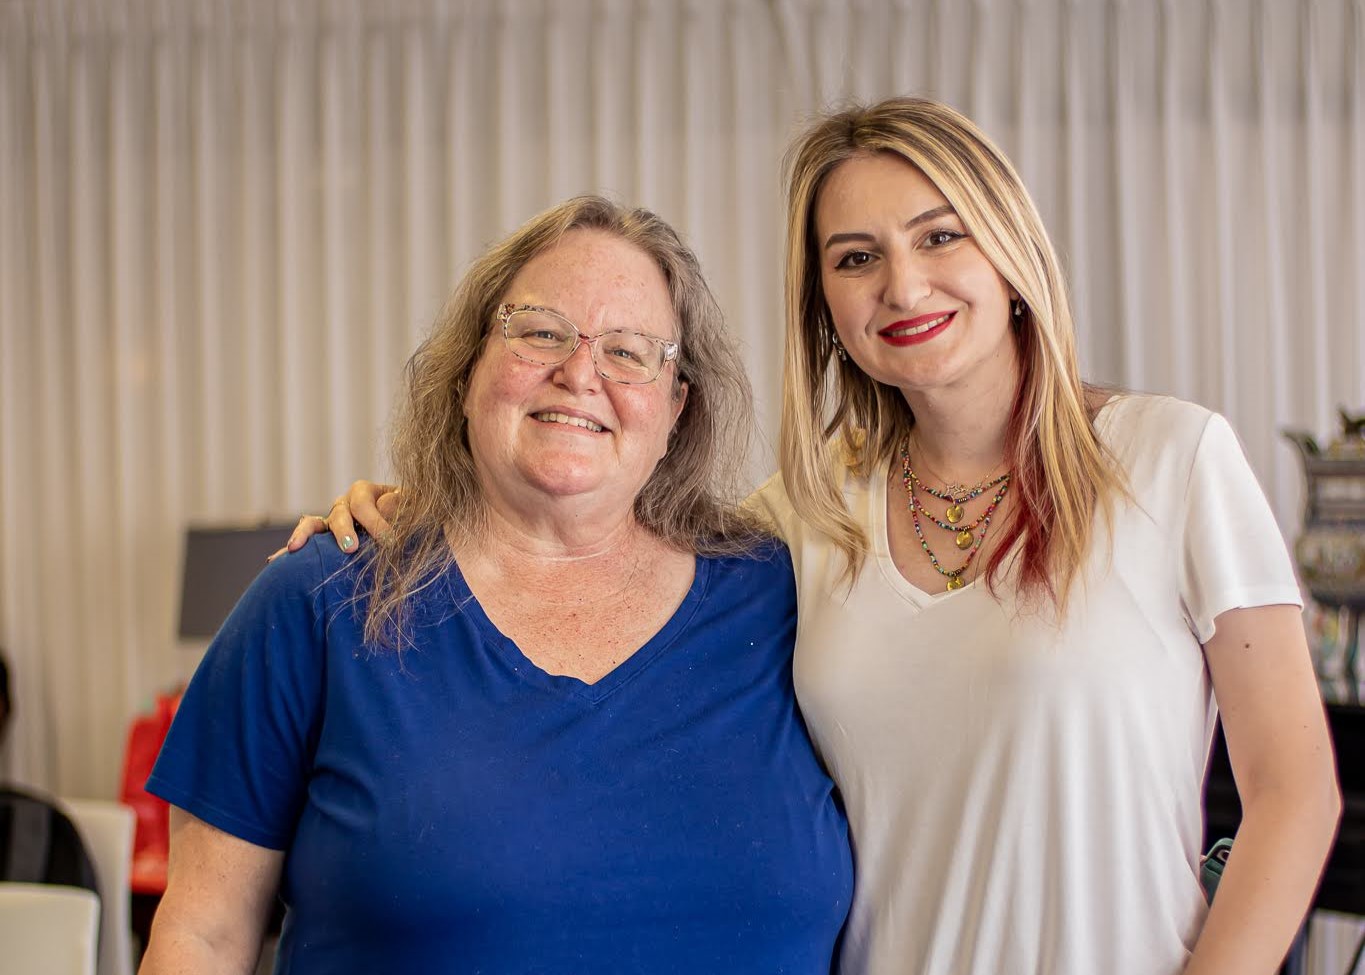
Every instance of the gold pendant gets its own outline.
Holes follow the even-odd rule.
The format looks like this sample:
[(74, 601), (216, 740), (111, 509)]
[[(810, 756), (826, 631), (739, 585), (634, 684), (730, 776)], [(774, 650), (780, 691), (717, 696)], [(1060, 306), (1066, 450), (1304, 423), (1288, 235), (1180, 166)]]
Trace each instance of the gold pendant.
[(950, 577), (946, 585), (946, 591), (954, 591), (962, 588), (965, 584), (961, 576), (959, 575)]
[(975, 539), (970, 531), (964, 530), (957, 533), (955, 540), (957, 547), (962, 550), (970, 549)]
[(964, 513), (962, 505), (956, 503), (949, 506), (946, 510), (946, 518), (949, 523), (954, 525), (961, 521)]

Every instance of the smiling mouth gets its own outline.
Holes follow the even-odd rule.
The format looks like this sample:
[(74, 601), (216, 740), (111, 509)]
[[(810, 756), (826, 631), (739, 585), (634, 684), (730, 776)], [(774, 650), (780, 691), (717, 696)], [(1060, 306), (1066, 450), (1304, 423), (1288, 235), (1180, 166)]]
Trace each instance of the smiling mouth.
[(923, 334), (946, 323), (955, 313), (947, 313), (921, 324), (905, 327), (900, 327), (884, 330), (880, 334), (889, 338), (898, 338), (911, 337)]
[(595, 433), (603, 432), (604, 426), (582, 417), (571, 416), (556, 412), (532, 413), (532, 417), (540, 422), (560, 424), (582, 428)]

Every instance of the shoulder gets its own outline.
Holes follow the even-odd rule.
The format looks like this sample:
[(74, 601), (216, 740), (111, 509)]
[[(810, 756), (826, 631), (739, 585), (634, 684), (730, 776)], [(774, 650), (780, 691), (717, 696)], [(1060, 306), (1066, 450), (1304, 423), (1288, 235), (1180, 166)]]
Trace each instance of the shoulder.
[(1219, 440), (1237, 445), (1236, 438), (1226, 420), (1206, 407), (1169, 396), (1120, 393), (1105, 404), (1096, 417), (1095, 428), (1101, 441), (1120, 466), (1133, 475), (1161, 473), (1177, 476), (1187, 473), (1211, 429)]
[(356, 572), (364, 555), (349, 556), (339, 551), (330, 537), (315, 536), (296, 552), (284, 554), (268, 563), (242, 596), (220, 631), (220, 636), (242, 628), (289, 625), (292, 630), (319, 624), (341, 606), (349, 604), (356, 590)]
[(708, 601), (730, 604), (755, 604), (772, 598), (784, 603), (795, 599), (793, 562), (787, 545), (779, 539), (769, 537), (760, 540), (740, 554), (698, 556), (698, 573), (705, 567), (705, 590)]
[(356, 578), (367, 557), (364, 548), (358, 553), (351, 555), (341, 552), (329, 535), (315, 535), (297, 552), (287, 553), (268, 563), (257, 580), (270, 592), (282, 594), (317, 594), (342, 587), (348, 596), (354, 589)]
[(1096, 416), (1096, 426), (1102, 438), (1110, 440), (1120, 437), (1148, 433), (1160, 440), (1190, 439), (1197, 442), (1207, 424), (1217, 414), (1202, 405), (1163, 395), (1124, 392), (1117, 394), (1108, 400)]
[(743, 554), (698, 557), (697, 583), (688, 632), (692, 638), (738, 640), (750, 646), (761, 637), (765, 643), (775, 640), (789, 652), (791, 629), (794, 625), (797, 603), (797, 590), (792, 560), (786, 544), (771, 539), (753, 547)]
[(285, 553), (267, 563), (261, 574), (261, 578), (270, 580), (271, 584), (286, 587), (315, 585), (347, 569), (349, 564), (362, 556), (352, 556), (341, 552), (329, 535), (314, 535), (297, 552)]
[(769, 536), (758, 539), (744, 551), (736, 554), (698, 557), (710, 563), (713, 572), (740, 576), (753, 579), (778, 578), (791, 574), (791, 559), (787, 545), (781, 539)]
[(744, 503), (744, 507), (756, 514), (779, 536), (785, 538), (795, 513), (786, 489), (785, 481), (782, 474), (779, 472), (774, 474), (755, 490)]
[[(848, 510), (856, 512), (861, 506), (861, 501), (868, 493), (872, 479), (856, 474), (855, 467), (864, 462), (861, 444), (851, 446), (842, 435), (837, 435), (830, 440), (824, 453), (824, 465), (819, 471), (821, 478), (843, 497)], [(804, 524), (791, 499), (784, 474), (780, 472), (773, 475), (756, 490), (746, 502), (746, 507), (765, 519), (778, 536), (795, 547), (803, 534)], [(884, 465), (872, 460), (871, 465), (884, 473)]]

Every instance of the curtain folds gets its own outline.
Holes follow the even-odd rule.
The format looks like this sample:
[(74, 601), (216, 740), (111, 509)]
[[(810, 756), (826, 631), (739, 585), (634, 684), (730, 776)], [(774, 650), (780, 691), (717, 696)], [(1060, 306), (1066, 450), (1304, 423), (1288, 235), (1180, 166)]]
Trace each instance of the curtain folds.
[(355, 475), (385, 473), (382, 442), (404, 363), (467, 263), (485, 245), (546, 205), (577, 192), (603, 192), (656, 209), (691, 239), (745, 349), (765, 438), (752, 463), (754, 480), (772, 467), (781, 380), (782, 147), (812, 111), (841, 100), (910, 92), (941, 96), (976, 117), (1013, 157), (1036, 197), (1072, 277), (1084, 367), (1089, 378), (1196, 399), (1232, 418), (1287, 533), (1297, 524), (1300, 475), (1277, 431), (1289, 425), (1330, 433), (1336, 406), (1365, 403), (1365, 0), (342, 0), (10, 0), (0, 5), (0, 639), (16, 672), (17, 707), (10, 773), (66, 794), (113, 794), (127, 718), (192, 665), (194, 653), (175, 643), (181, 540), (186, 523), (240, 521), (317, 509)]

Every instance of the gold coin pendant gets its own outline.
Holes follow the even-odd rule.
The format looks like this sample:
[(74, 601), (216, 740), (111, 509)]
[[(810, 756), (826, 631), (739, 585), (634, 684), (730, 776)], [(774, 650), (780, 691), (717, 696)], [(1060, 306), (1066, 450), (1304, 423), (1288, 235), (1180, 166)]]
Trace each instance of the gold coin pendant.
[(952, 504), (946, 510), (946, 518), (949, 523), (954, 525), (961, 521), (964, 513), (963, 508), (960, 504)]
[(959, 549), (964, 550), (971, 548), (974, 541), (974, 536), (970, 531), (964, 530), (957, 533), (955, 537), (955, 543)]
[(946, 585), (946, 591), (954, 591), (962, 588), (965, 584), (961, 576), (957, 575), (949, 578)]

